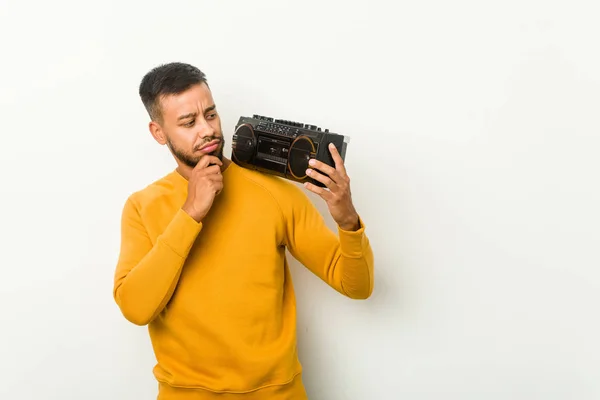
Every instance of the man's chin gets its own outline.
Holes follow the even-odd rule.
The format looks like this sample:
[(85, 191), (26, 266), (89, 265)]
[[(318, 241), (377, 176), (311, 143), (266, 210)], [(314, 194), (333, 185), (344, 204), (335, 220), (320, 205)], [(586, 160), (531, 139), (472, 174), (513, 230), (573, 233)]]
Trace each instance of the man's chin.
[(193, 159), (193, 160), (189, 159), (185, 160), (179, 160), (188, 166), (192, 168), (195, 168), (197, 164), (201, 161), (202, 158), (208, 156), (212, 156), (216, 157), (221, 161), (223, 161), (223, 151), (220, 151), (216, 150), (214, 151), (206, 154), (201, 156), (201, 157)]
[(224, 142), (222, 140), (218, 148), (214, 151), (208, 154), (217, 157), (221, 162), (223, 158)]
[(195, 168), (198, 163), (204, 157), (209, 156), (213, 156), (217, 158), (221, 161), (223, 161), (224, 142), (221, 142), (220, 146), (212, 152), (200, 155), (194, 156), (184, 156), (180, 153), (176, 155), (177, 159), (184, 164), (191, 168)]

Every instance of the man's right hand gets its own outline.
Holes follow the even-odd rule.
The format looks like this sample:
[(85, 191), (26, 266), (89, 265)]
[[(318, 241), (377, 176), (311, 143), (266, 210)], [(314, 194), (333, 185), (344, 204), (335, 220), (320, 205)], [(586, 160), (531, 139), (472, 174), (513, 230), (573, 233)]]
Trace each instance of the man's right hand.
[(198, 163), (191, 173), (188, 183), (188, 195), (182, 209), (198, 222), (202, 221), (208, 213), (212, 205), (215, 198), (223, 188), (223, 178), (221, 172), (221, 167), (223, 164), (217, 157), (210, 155), (205, 155)]

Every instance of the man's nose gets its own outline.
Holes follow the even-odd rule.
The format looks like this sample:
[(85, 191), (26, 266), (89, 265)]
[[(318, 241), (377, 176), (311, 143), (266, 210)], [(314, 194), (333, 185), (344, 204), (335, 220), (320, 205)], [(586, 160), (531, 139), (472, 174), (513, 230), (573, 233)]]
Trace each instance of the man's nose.
[(197, 135), (202, 138), (207, 137), (214, 136), (215, 131), (211, 125), (209, 124), (207, 120), (203, 119), (202, 119), (198, 121), (197, 129), (198, 129)]

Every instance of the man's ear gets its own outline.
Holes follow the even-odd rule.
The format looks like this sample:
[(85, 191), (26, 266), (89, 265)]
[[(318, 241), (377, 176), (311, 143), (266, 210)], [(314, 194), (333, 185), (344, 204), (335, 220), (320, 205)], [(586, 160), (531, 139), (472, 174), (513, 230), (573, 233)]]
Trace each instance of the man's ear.
[(152, 120), (149, 124), (149, 129), (151, 133), (154, 138), (159, 144), (164, 145), (167, 143), (167, 139), (162, 128), (157, 122), (153, 121)]

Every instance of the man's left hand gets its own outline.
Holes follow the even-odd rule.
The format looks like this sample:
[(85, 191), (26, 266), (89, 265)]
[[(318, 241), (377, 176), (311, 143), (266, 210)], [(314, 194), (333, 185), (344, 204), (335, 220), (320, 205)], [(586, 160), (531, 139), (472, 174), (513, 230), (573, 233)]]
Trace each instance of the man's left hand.
[(303, 184), (307, 189), (315, 193), (325, 200), (332, 216), (335, 221), (341, 229), (350, 231), (359, 229), (359, 216), (352, 203), (350, 185), (350, 180), (345, 169), (344, 163), (339, 153), (334, 145), (330, 143), (329, 148), (335, 163), (335, 168), (315, 159), (310, 160), (307, 175), (316, 180), (325, 184), (326, 188), (320, 187), (309, 182)]

